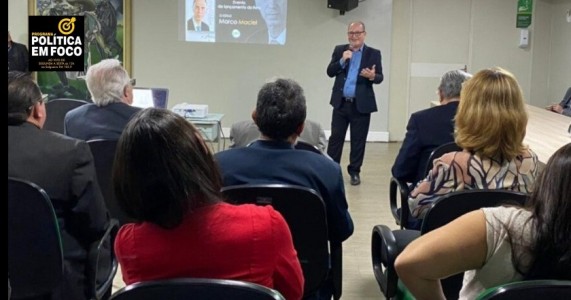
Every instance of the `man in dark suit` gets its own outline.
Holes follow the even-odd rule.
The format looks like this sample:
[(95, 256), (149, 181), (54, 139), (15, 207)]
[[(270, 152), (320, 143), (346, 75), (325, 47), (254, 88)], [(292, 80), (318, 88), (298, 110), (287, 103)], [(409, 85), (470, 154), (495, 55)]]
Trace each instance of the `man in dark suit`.
[(92, 65), (88, 70), (86, 76), (86, 83), (92, 99), (94, 103), (85, 104), (70, 111), (66, 114), (64, 121), (64, 132), (68, 136), (83, 140), (107, 139), (112, 140), (118, 140), (127, 123), (135, 113), (141, 110), (141, 108), (131, 106), (133, 99), (133, 88), (130, 77), (119, 61), (115, 59), (105, 59), (96, 64)]
[(562, 114), (567, 116), (571, 116), (571, 87), (569, 87), (562, 100), (558, 103), (553, 104), (547, 107), (547, 109), (557, 113)]
[(12, 71), (29, 72), (29, 65), (28, 60), (29, 60), (27, 47), (23, 44), (18, 43), (13, 41), (11, 38), (10, 32), (8, 30), (8, 71)]
[[(108, 222), (108, 214), (96, 179), (93, 158), (88, 146), (85, 142), (50, 131), (41, 130), (47, 116), (40, 89), (31, 77), (20, 72), (10, 71), (8, 75), (8, 176), (28, 180), (38, 185), (46, 191), (51, 200), (57, 216), (62, 240), (64, 260), (64, 280), (51, 299), (93, 299), (91, 279), (96, 266), (89, 259), (94, 254), (90, 251), (104, 233)], [(29, 223), (34, 220), (22, 220)]]
[(331, 61), (327, 68), (327, 75), (335, 78), (330, 103), (333, 107), (331, 130), (327, 152), (332, 159), (339, 163), (341, 158), (347, 128), (350, 124), (350, 137), (351, 143), (350, 162), (347, 168), (353, 186), (360, 184), (360, 172), (364, 157), (367, 136), (370, 123), (370, 113), (377, 111), (376, 100), (372, 84), (380, 84), (383, 80), (381, 60), (381, 52), (364, 44), (366, 34), (364, 22), (357, 21), (350, 24), (347, 31), (349, 44), (340, 45), (336, 46), (333, 52)]
[(427, 164), (428, 158), (433, 150), (440, 145), (454, 141), (454, 123), (453, 119), (457, 110), (460, 98), (460, 94), (463, 82), (471, 78), (471, 75), (461, 70), (454, 70), (446, 73), (442, 76), (438, 90), (440, 105), (416, 112), (412, 114), (408, 122), (406, 135), (398, 155), (392, 168), (392, 175), (396, 178), (414, 185), (425, 177), (425, 169)]
[(206, 0), (194, 0), (193, 5), (193, 17), (187, 21), (187, 30), (192, 31), (210, 31), (207, 24), (203, 22), (204, 17), (207, 9)]

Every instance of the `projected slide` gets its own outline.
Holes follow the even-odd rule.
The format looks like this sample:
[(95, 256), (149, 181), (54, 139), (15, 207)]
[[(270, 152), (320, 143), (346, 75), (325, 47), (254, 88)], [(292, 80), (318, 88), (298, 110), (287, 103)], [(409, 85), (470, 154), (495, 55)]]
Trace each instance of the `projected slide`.
[(287, 15), (287, 0), (184, 0), (184, 9), (185, 13), (183, 22), (185, 42), (216, 42), (284, 45), (286, 41)]

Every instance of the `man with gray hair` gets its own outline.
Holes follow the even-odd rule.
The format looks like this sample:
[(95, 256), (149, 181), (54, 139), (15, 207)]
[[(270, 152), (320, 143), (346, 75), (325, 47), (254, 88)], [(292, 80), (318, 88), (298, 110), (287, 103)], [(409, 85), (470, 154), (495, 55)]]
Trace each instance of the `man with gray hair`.
[(440, 105), (416, 112), (412, 114), (408, 122), (406, 135), (398, 155), (392, 168), (392, 176), (400, 180), (410, 183), (414, 186), (417, 182), (425, 178), (425, 170), (430, 153), (437, 147), (443, 144), (454, 141), (454, 124), (453, 119), (457, 110), (460, 98), (460, 94), (463, 82), (473, 76), (461, 70), (448, 71), (443, 75), (437, 90), (439, 97)]
[(86, 76), (86, 83), (94, 103), (83, 105), (68, 112), (65, 117), (64, 122), (64, 132), (68, 136), (83, 140), (106, 139), (113, 140), (117, 140), (128, 122), (134, 114), (141, 109), (131, 106), (133, 99), (133, 84), (126, 70), (122, 67), (120, 62), (116, 59), (106, 59), (89, 67)]

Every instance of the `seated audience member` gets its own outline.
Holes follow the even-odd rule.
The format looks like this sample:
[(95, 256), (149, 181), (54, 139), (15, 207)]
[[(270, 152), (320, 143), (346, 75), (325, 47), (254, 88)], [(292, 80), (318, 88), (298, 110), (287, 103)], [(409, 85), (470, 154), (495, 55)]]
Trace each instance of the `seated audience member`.
[[(298, 185), (314, 189), (321, 195), (326, 206), (329, 240), (334, 243), (340, 243), (348, 238), (353, 232), (353, 223), (350, 215), (344, 189), (343, 179), (340, 166), (329, 158), (309, 151), (294, 150), (294, 144), (304, 128), (306, 113), (305, 97), (302, 89), (295, 81), (288, 79), (277, 79), (276, 81), (265, 84), (258, 93), (257, 106), (252, 116), (261, 133), (261, 138), (253, 143), (248, 147), (231, 149), (216, 153), (216, 159), (220, 167), (224, 186), (260, 183), (277, 183)], [(330, 298), (329, 282), (318, 293), (318, 297), (323, 299)]]
[(108, 220), (108, 214), (97, 182), (92, 155), (87, 144), (83, 141), (42, 129), (47, 116), (40, 89), (30, 76), (16, 71), (10, 71), (8, 75), (8, 176), (24, 179), (32, 182), (44, 189), (50, 198), (57, 216), (62, 240), (64, 260), (64, 281), (50, 299), (92, 299), (94, 295), (90, 292), (93, 288), (88, 282), (96, 265), (89, 265), (90, 247), (103, 236)]
[(470, 74), (460, 70), (446, 72), (442, 77), (438, 89), (438, 94), (440, 101), (440, 105), (416, 112), (412, 114), (408, 122), (406, 135), (398, 155), (392, 168), (392, 176), (404, 182), (412, 183), (413, 188), (416, 183), (424, 178), (429, 156), (436, 147), (447, 143), (454, 142), (454, 119), (458, 106), (463, 82), (472, 77)]
[(22, 72), (29, 73), (29, 56), (27, 47), (23, 44), (13, 41), (11, 37), (9, 30), (8, 33), (8, 71), (18, 71)]
[[(230, 138), (231, 143), (230, 148), (235, 148), (244, 147), (248, 145), (252, 142), (260, 138), (260, 132), (257, 126), (253, 120), (245, 120), (234, 123), (231, 127), (229, 139)], [(326, 135), (320, 124), (314, 121), (306, 119), (305, 121), (304, 128), (298, 140), (306, 142), (317, 147), (322, 152), (325, 154), (325, 150), (327, 143)]]
[(571, 239), (569, 235), (571, 231), (571, 184), (571, 144), (567, 144), (558, 150), (549, 160), (545, 169), (539, 177), (526, 207), (506, 207), (484, 208), (469, 213), (440, 228), (421, 236), (406, 247), (396, 260), (395, 264), (399, 277), (417, 299), (445, 299), (439, 279), (465, 271), (463, 285), (460, 294), (460, 299), (474, 299), (486, 289), (513, 281), (546, 279), (571, 280)]
[(68, 112), (65, 117), (64, 124), (65, 135), (84, 140), (106, 139), (113, 140), (117, 140), (130, 119), (140, 108), (131, 106), (133, 99), (133, 90), (128, 73), (121, 65), (120, 61), (113, 59), (106, 59), (89, 67), (86, 76), (86, 83), (94, 103), (83, 105)]
[(222, 201), (220, 174), (211, 154), (197, 129), (182, 117), (168, 110), (148, 108), (135, 115), (119, 139), (113, 172), (114, 189), (120, 206), (129, 216), (139, 221), (122, 226), (115, 240), (115, 251), (122, 269), (123, 279), (127, 284), (143, 281), (181, 277), (191, 277), (229, 279), (252, 282), (276, 289), (288, 299), (300, 299), (303, 294), (303, 276), (288, 226), (282, 216), (270, 206), (241, 205), (233, 206)]
[(553, 104), (547, 107), (548, 110), (561, 114), (568, 116), (571, 116), (571, 86), (567, 91), (565, 95), (562, 100), (558, 103)]
[(464, 151), (447, 153), (435, 160), (433, 168), (427, 177), (410, 192), (409, 205), (413, 218), (423, 218), (432, 202), (441, 195), (467, 189), (506, 189), (529, 193), (538, 172), (538, 159), (536, 154), (523, 144), (528, 119), (520, 86), (510, 72), (500, 68), (493, 68), (480, 71), (465, 83), (461, 92), (461, 99), (455, 119), (455, 141)]

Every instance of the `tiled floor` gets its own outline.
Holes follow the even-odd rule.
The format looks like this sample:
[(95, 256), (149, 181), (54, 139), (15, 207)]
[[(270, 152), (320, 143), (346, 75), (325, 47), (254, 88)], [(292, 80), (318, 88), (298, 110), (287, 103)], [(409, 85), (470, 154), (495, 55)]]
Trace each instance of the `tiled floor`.
[[(348, 240), (343, 243), (343, 289), (342, 300), (361, 300), (384, 299), (380, 291), (372, 271), (370, 248), (371, 229), (377, 224), (385, 224), (397, 229), (389, 209), (388, 198), (388, 188), (390, 176), (390, 170), (401, 144), (397, 143), (367, 143), (364, 165), (361, 172), (361, 185), (352, 187), (349, 183), (349, 176), (344, 174), (346, 193), (349, 204), (349, 209), (355, 225), (355, 232)], [(346, 143), (342, 160), (342, 167), (345, 171), (348, 160), (349, 144)], [(114, 291), (124, 286), (119, 271), (114, 282)]]

